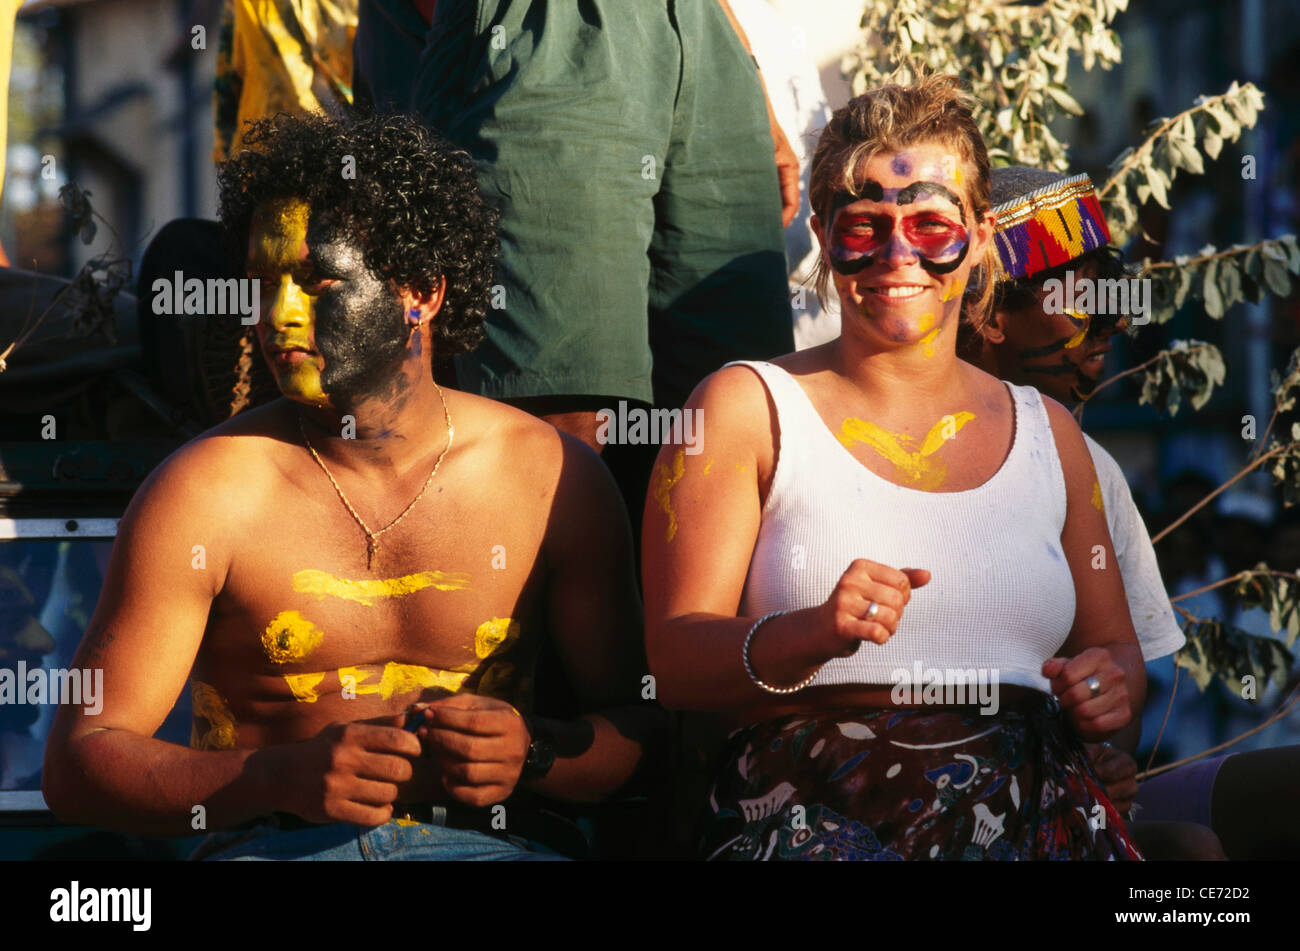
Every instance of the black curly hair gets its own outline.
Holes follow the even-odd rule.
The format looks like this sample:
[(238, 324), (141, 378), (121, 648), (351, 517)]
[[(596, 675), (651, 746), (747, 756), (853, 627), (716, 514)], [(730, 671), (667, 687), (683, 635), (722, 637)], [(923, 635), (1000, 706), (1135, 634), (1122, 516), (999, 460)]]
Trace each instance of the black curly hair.
[(447, 283), (443, 305), (434, 323), (435, 352), (442, 356), (472, 350), (480, 343), (498, 249), (497, 213), (479, 194), (472, 158), (407, 116), (387, 114), (341, 117), (312, 114), (300, 116), (280, 115), (253, 123), (242, 140), (252, 147), (219, 166), (220, 210), (227, 249), (233, 261), (244, 262), (252, 216), (260, 205), (275, 198), (298, 198), (357, 241), (371, 270), (398, 288), (408, 288), (420, 296), (431, 293), (442, 276)]

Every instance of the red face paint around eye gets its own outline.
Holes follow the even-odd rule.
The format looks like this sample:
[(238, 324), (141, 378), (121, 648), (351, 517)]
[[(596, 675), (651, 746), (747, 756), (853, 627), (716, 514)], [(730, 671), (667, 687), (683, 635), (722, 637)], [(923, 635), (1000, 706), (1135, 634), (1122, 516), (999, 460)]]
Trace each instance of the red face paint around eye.
[[(901, 239), (916, 255), (925, 269), (935, 273), (947, 273), (956, 268), (964, 258), (970, 237), (965, 227), (941, 214), (931, 211), (912, 214), (901, 219), (899, 230)], [(886, 214), (851, 214), (839, 213), (834, 222), (830, 252), (831, 264), (841, 273), (854, 274), (873, 264), (881, 252), (886, 250), (894, 233), (894, 218)]]

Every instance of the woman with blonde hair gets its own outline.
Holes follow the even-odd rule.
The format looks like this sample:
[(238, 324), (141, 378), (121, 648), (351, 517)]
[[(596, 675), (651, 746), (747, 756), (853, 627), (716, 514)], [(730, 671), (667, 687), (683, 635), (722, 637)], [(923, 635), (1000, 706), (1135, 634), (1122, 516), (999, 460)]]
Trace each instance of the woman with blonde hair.
[(1086, 446), (1068, 411), (1029, 388), (1004, 383), (957, 358), (955, 348), (965, 286), (992, 271), (989, 160), (966, 95), (953, 78), (933, 76), (868, 92), (836, 112), (816, 148), (811, 177), (812, 224), (821, 246), (818, 292), (833, 286), (841, 304), (842, 335), (822, 346), (766, 362), (731, 363), (703, 381), (689, 400), (703, 443), (663, 447), (647, 504), (643, 533), (648, 655), (660, 702), (671, 708), (715, 712), (734, 728), (717, 766), (702, 843), (705, 856), (718, 859), (928, 859), (1141, 858), (1084, 757), (1080, 740), (1103, 741), (1141, 710), (1144, 674)]

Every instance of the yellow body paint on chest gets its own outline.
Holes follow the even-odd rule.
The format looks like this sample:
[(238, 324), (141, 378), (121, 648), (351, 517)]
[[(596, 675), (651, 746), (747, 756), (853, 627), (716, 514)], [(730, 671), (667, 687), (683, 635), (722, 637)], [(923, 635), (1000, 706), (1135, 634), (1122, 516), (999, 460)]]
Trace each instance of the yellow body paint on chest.
[(1104, 515), (1105, 511), (1104, 498), (1098, 481), (1095, 480), (1090, 501), (1093, 506)]
[(875, 424), (856, 418), (846, 418), (837, 437), (844, 446), (851, 449), (856, 442), (864, 444), (895, 465), (899, 473), (917, 488), (929, 491), (942, 485), (947, 470), (940, 460), (930, 458), (946, 441), (975, 417), (973, 413), (963, 411), (944, 417), (931, 428), (919, 450), (910, 450), (915, 440), (907, 435), (892, 433)]
[(236, 728), (233, 714), (224, 698), (211, 685), (195, 680), (191, 680), (191, 698), (193, 715), (207, 720), (210, 728), (200, 737), (196, 726), (192, 728), (191, 747), (202, 750), (213, 750), (234, 749), (236, 741)]
[(475, 653), (478, 658), (484, 659), (494, 654), (502, 652), (518, 640), (520, 633), (520, 624), (513, 619), (495, 617), (479, 625), (475, 633)]
[(260, 639), (265, 653), (272, 662), (279, 664), (302, 661), (323, 641), (324, 633), (299, 612), (290, 610), (278, 613), (268, 626)]
[[(395, 694), (403, 694), (426, 688), (438, 688), (453, 692), (458, 692), (470, 673), (389, 662), (379, 671), (375, 666), (351, 666), (338, 668), (338, 675), (342, 684), (350, 677), (357, 696), (376, 694), (382, 699), (388, 699)], [(379, 683), (365, 683), (376, 672), (380, 673)]]
[(315, 702), (320, 696), (315, 689), (325, 677), (325, 673), (315, 673), (289, 674), (283, 675), (297, 702)]
[(376, 579), (354, 580), (339, 578), (320, 570), (302, 570), (293, 574), (292, 583), (295, 592), (310, 594), (322, 599), (328, 595), (372, 607), (375, 600), (406, 596), (430, 587), (443, 591), (462, 590), (470, 587), (470, 574), (457, 572), (426, 571), (391, 579)]
[(680, 481), (684, 474), (684, 449), (680, 449), (674, 454), (671, 470), (664, 463), (656, 466), (653, 496), (667, 518), (666, 541), (671, 542), (676, 533), (678, 525), (676, 516), (672, 508), (670, 495), (673, 487)]

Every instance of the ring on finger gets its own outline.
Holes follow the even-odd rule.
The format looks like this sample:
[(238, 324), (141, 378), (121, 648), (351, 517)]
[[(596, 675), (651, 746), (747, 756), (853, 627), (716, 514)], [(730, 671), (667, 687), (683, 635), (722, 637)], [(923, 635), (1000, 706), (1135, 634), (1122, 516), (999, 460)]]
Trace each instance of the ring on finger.
[(1099, 695), (1101, 691), (1101, 684), (1099, 680), (1096, 676), (1090, 676), (1086, 682), (1090, 692), (1091, 697), (1095, 697)]
[(879, 613), (880, 605), (874, 601), (870, 601), (864, 617), (868, 620), (874, 620)]

